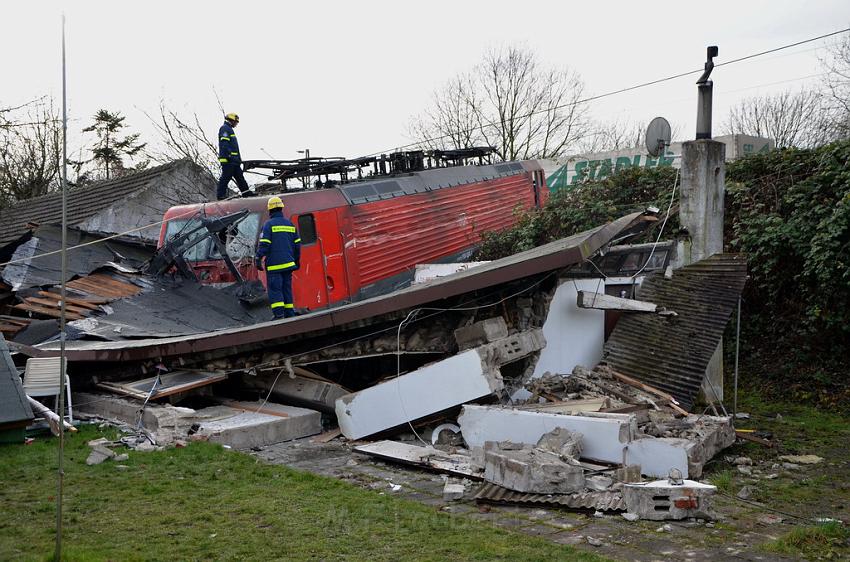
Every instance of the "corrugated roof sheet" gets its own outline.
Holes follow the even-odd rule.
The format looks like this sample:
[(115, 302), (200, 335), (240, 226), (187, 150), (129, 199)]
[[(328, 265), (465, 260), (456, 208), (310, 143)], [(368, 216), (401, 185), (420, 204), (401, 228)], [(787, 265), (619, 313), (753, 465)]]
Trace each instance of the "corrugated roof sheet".
[[(159, 178), (180, 166), (195, 165), (186, 160), (180, 160), (117, 178), (98, 182), (88, 185), (73, 187), (68, 190), (67, 205), (67, 220), (69, 225), (79, 224), (100, 211), (148, 187)], [(27, 231), (26, 223), (33, 222), (39, 224), (61, 224), (61, 192), (56, 192), (20, 202), (13, 206), (0, 210), (0, 245), (6, 244), (18, 238)]]
[(648, 275), (638, 291), (637, 298), (664, 307), (677, 313), (675, 317), (669, 318), (653, 314), (635, 313), (623, 314), (604, 347), (603, 360), (615, 370), (672, 394), (686, 408), (691, 408), (702, 384), (706, 368), (717, 346), (746, 281), (747, 269), (745, 256), (735, 254), (717, 254), (708, 258), (674, 271), (672, 278), (667, 280), (661, 271)]
[(601, 492), (589, 491), (567, 495), (555, 494), (539, 494), (516, 492), (491, 483), (485, 483), (474, 496), (475, 501), (498, 502), (517, 504), (554, 505), (562, 506), (574, 509), (583, 509), (605, 511), (624, 511), (626, 507), (622, 494), (618, 492)]
[(30, 420), (34, 417), (23, 390), (20, 377), (11, 357), (5, 338), (0, 333), (0, 425)]

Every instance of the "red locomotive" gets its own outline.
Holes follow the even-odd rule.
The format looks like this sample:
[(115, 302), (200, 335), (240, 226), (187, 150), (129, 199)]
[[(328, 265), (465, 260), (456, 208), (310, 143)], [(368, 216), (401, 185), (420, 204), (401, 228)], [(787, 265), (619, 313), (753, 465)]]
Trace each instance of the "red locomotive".
[[(381, 176), (384, 161), (367, 160), (375, 166), (375, 175), (346, 183), (347, 171), (364, 166), (365, 158), (354, 161), (315, 159), (305, 168), (278, 162), (245, 161), (245, 168), (264, 167), (276, 170), (275, 179), (283, 180), (301, 177), (318, 177), (319, 185), (330, 185), (328, 172), (340, 175), (342, 181), (335, 187), (278, 193), (285, 203), (284, 214), (297, 226), (302, 245), (300, 267), (293, 277), (295, 307), (313, 310), (379, 295), (409, 285), (416, 264), (467, 260), (480, 241), (483, 232), (503, 229), (516, 223), (516, 210), (542, 206), (548, 196), (543, 169), (535, 160), (473, 165), (459, 165), (427, 168), (420, 157), (396, 166), (393, 174)], [(267, 217), (266, 202), (271, 195), (173, 207), (166, 213), (160, 236), (160, 247), (200, 218), (223, 216), (247, 210), (248, 214), (226, 234), (226, 251), (244, 281), (261, 280), (265, 285), (265, 274), (254, 267), (253, 258), (261, 228)], [(208, 284), (232, 283), (237, 280), (221, 256), (214, 239), (209, 238), (181, 254), (200, 282)], [(327, 180), (320, 184), (323, 171)]]

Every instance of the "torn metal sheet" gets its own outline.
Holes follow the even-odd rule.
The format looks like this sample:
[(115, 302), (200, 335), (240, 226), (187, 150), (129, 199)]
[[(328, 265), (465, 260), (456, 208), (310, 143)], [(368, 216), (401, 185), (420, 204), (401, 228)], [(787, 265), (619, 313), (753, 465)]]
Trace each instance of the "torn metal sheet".
[[(69, 361), (123, 361), (170, 357), (187, 354), (195, 354), (223, 348), (231, 349), (235, 353), (258, 345), (275, 346), (291, 340), (291, 336), (310, 337), (310, 332), (357, 325), (362, 326), (381, 321), (381, 315), (397, 312), (481, 289), (500, 286), (506, 283), (578, 264), (616, 237), (646, 226), (641, 213), (634, 213), (616, 220), (611, 223), (546, 245), (420, 285), (364, 301), (281, 321), (266, 322), (254, 325), (155, 340), (108, 342), (68, 342), (65, 353)], [(59, 354), (59, 344), (50, 343), (38, 347), (46, 356)]]
[(121, 394), (144, 400), (148, 398), (153, 399), (162, 398), (225, 380), (228, 375), (218, 372), (179, 371), (164, 374), (157, 377), (152, 377), (136, 381), (123, 383), (107, 382), (98, 383), (99, 387)]
[[(14, 291), (40, 286), (52, 286), (62, 283), (61, 239), (61, 228), (47, 225), (39, 227), (34, 233), (32, 237), (17, 248), (12, 256), (12, 263), (6, 266), (2, 273), (3, 280), (11, 286)], [(90, 244), (72, 249), (68, 252), (68, 267), (66, 281), (76, 276), (86, 275), (108, 263), (122, 261), (132, 269), (139, 266), (152, 255), (152, 249), (145, 246), (112, 240), (101, 243), (93, 243), (105, 238), (77, 230), (68, 229), (68, 247)]]
[(483, 478), (483, 472), (473, 465), (471, 456), (457, 453), (452, 454), (429, 447), (424, 447), (386, 440), (354, 447), (354, 451), (359, 453), (394, 462), (416, 466), (467, 478), (479, 479)]
[[(126, 296), (110, 302), (109, 314), (90, 318), (95, 322), (84, 326), (85, 332), (93, 337), (111, 340), (134, 338), (160, 338), (201, 333), (224, 328), (253, 325), (269, 317), (268, 306), (261, 304), (250, 307), (243, 305), (235, 296), (236, 287), (217, 288), (187, 281), (179, 285), (162, 282), (150, 282), (145, 290), (138, 288), (139, 294)], [(110, 288), (110, 296), (118, 292)], [(87, 290), (97, 290), (87, 286)]]
[(504, 488), (491, 483), (485, 483), (472, 498), (480, 502), (541, 505), (561, 506), (573, 509), (584, 509), (602, 511), (625, 511), (626, 507), (622, 494), (618, 492), (583, 492), (572, 494), (539, 494), (518, 492)]
[(675, 271), (671, 280), (658, 272), (647, 275), (638, 292), (638, 297), (677, 312), (678, 316), (669, 318), (653, 315), (634, 314), (621, 317), (603, 349), (603, 360), (615, 370), (672, 394), (686, 409), (690, 409), (699, 392), (709, 362), (717, 347), (729, 318), (746, 283), (747, 269), (745, 257), (737, 254), (717, 254)]

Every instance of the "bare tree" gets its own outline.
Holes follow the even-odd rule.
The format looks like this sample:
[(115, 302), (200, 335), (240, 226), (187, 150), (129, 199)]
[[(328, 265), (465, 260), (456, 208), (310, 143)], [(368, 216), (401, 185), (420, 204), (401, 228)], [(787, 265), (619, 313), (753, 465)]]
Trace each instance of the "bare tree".
[(484, 140), (478, 127), (474, 108), (479, 102), (476, 91), (474, 76), (467, 74), (462, 74), (453, 78), (433, 94), (432, 105), (421, 114), (413, 118), (409, 126), (409, 132), (412, 138), (420, 140), (423, 148), (428, 149), (467, 148), (483, 144)]
[(43, 99), (15, 108), (10, 108), (0, 112), (0, 184), (0, 198), (7, 203), (42, 195), (58, 187), (60, 178), (62, 129), (58, 113), (50, 99)]
[(586, 107), (581, 101), (584, 85), (578, 74), (568, 69), (542, 68), (531, 51), (514, 47), (488, 50), (482, 62), (469, 73), (458, 76), (434, 94), (432, 106), (417, 118), (411, 128), (412, 136), (426, 146), (453, 144), (460, 147), (483, 143), (495, 147), (498, 156), (505, 160), (553, 157), (563, 153), (583, 137), (587, 129)]
[(777, 94), (745, 98), (731, 109), (724, 127), (728, 134), (744, 134), (774, 139), (777, 147), (802, 147), (815, 146), (824, 142), (826, 134), (824, 121), (822, 120), (823, 108), (823, 96), (819, 91), (802, 89), (798, 92), (787, 91)]
[(161, 146), (158, 150), (148, 152), (149, 157), (154, 161), (162, 164), (179, 159), (188, 159), (197, 164), (213, 176), (217, 174), (219, 168), (218, 159), (218, 148), (214, 141), (207, 137), (205, 129), (201, 124), (197, 113), (184, 117), (175, 110), (168, 108), (162, 99), (159, 108), (159, 115), (153, 116), (145, 112), (145, 114), (154, 126), (160, 138)]
[[(633, 121), (629, 119), (616, 119), (609, 121), (599, 121), (591, 124), (585, 136), (577, 145), (578, 151), (583, 154), (625, 150), (635, 148), (644, 149), (647, 123), (643, 121)], [(671, 135), (673, 139), (679, 138), (682, 130), (681, 123), (671, 123)]]
[(844, 139), (850, 137), (850, 36), (845, 35), (840, 43), (834, 44), (829, 48), (825, 57), (821, 59), (821, 64), (825, 70), (824, 85), (827, 94), (824, 105), (825, 112), (828, 118), (829, 140)]

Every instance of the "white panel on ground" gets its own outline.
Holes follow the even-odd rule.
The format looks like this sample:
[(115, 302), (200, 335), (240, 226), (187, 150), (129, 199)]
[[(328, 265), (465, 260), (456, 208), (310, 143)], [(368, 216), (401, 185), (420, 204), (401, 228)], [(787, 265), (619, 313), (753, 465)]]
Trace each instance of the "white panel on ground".
[(463, 438), (469, 447), (482, 447), (486, 441), (509, 441), (516, 443), (535, 445), (543, 435), (557, 428), (565, 428), (582, 434), (582, 457), (603, 462), (622, 463), (624, 450), (634, 436), (634, 416), (623, 414), (610, 414), (603, 417), (585, 416), (576, 416), (519, 410), (502, 407), (465, 405), (458, 419)]
[(486, 367), (477, 350), (469, 350), (369, 388), (339, 398), (336, 402), (336, 413), (341, 431), (348, 439), (359, 439), (488, 395), (503, 388), (503, 383), (496, 367)]
[(577, 290), (604, 292), (604, 284), (597, 279), (561, 280), (550, 305), (549, 311), (543, 327), (543, 332), (548, 345), (542, 350), (534, 371), (533, 377), (538, 377), (547, 372), (565, 374), (572, 373), (575, 366), (580, 365), (590, 368), (596, 365), (601, 359), (604, 340), (604, 311), (579, 308), (577, 304)]

